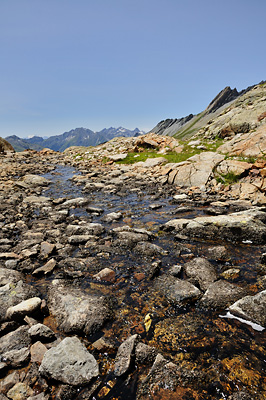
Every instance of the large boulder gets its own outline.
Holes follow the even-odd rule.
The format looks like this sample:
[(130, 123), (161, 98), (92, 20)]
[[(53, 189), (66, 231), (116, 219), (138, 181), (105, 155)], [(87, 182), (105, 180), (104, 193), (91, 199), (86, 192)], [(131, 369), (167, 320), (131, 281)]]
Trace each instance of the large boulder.
[(190, 261), (183, 265), (183, 267), (186, 273), (192, 283), (199, 285), (200, 289), (204, 291), (205, 290), (207, 290), (211, 283), (213, 283), (216, 279), (217, 281), (217, 274), (213, 265), (205, 259), (203, 258), (198, 257)]
[(248, 240), (254, 243), (264, 243), (266, 239), (266, 227), (265, 223), (266, 219), (266, 212), (258, 207), (255, 207), (251, 209), (226, 215), (210, 216), (197, 217), (193, 219), (173, 219), (164, 224), (162, 228), (167, 231), (175, 230), (177, 232), (192, 237), (199, 237), (209, 239), (214, 239), (219, 238), (227, 240), (240, 242), (246, 240)]
[(87, 350), (77, 337), (67, 337), (57, 346), (52, 348), (45, 353), (39, 370), (40, 373), (47, 378), (52, 378), (54, 379), (70, 385), (82, 385), (87, 384), (94, 378), (98, 376), (99, 372), (99, 367), (94, 357)]
[(68, 286), (66, 286), (58, 281), (54, 281), (48, 291), (48, 306), (51, 314), (55, 316), (57, 322), (61, 330), (67, 333), (80, 333), (84, 332), (85, 334), (90, 335), (94, 333), (100, 329), (108, 319), (112, 317), (111, 307), (108, 300), (104, 296), (88, 294), (79, 289)]

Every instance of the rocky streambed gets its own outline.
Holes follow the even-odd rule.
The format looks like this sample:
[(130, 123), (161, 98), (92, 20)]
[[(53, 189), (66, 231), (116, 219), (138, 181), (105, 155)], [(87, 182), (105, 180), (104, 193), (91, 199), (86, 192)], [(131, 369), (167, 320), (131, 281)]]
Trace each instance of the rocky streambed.
[(129, 166), (101, 165), (73, 168), (71, 160), (61, 153), (45, 152), (26, 152), (1, 158), (0, 247), (0, 399), (203, 399), (264, 399), (266, 395), (266, 337), (264, 328), (266, 324), (266, 208), (249, 202), (189, 188), (183, 190), (150, 173), (138, 173)]

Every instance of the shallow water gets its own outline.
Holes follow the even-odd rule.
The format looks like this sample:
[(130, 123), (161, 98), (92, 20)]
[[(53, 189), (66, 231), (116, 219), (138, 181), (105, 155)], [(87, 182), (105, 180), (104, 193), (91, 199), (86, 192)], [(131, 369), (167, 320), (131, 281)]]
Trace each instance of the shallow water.
[[(140, 196), (135, 192), (130, 192), (125, 196), (101, 192), (83, 193), (82, 187), (72, 183), (71, 177), (78, 172), (70, 167), (59, 166), (51, 173), (43, 175), (53, 182), (43, 194), (55, 198), (90, 197), (90, 206), (104, 208), (104, 212), (101, 216), (88, 214), (85, 208), (77, 208), (71, 211), (76, 217), (102, 223), (109, 230), (115, 227), (128, 224), (132, 227), (149, 229), (155, 236), (153, 242), (169, 253), (153, 259), (145, 258), (131, 251), (121, 251), (120, 255), (108, 250), (110, 238), (106, 237), (105, 250), (102, 254), (90, 252), (87, 259), (87, 268), (80, 282), (81, 287), (87, 291), (99, 291), (106, 295), (115, 296), (115, 319), (107, 324), (102, 331), (93, 337), (87, 338), (88, 348), (92, 351), (91, 342), (103, 335), (116, 340), (118, 345), (131, 334), (138, 333), (146, 344), (156, 347), (166, 358), (170, 359), (186, 371), (199, 371), (200, 379), (188, 381), (188, 388), (202, 394), (198, 399), (226, 399), (230, 394), (246, 387), (255, 396), (256, 391), (266, 391), (265, 369), (266, 365), (266, 333), (257, 331), (250, 326), (236, 319), (224, 318), (226, 311), (203, 310), (196, 306), (178, 307), (170, 303), (157, 292), (152, 282), (148, 278), (149, 267), (153, 261), (161, 261), (160, 275), (164, 273), (173, 265), (186, 263), (193, 256), (208, 257), (208, 248), (222, 244), (227, 248), (229, 261), (219, 264), (213, 261), (219, 273), (233, 267), (240, 269), (240, 274), (232, 281), (256, 293), (259, 289), (257, 283), (260, 272), (259, 262), (262, 251), (261, 247), (246, 243), (238, 244), (200, 240), (188, 240), (183, 243), (180, 252), (180, 244), (172, 235), (161, 231), (159, 226), (173, 218), (191, 218), (205, 214), (206, 207), (199, 206), (188, 212), (175, 214), (175, 210), (183, 204), (173, 204), (172, 198), (162, 198), (155, 200), (143, 190)], [(141, 367), (131, 372), (128, 379), (115, 379), (112, 373), (115, 354), (99, 354), (94, 351), (95, 356), (100, 363), (100, 367), (104, 380), (94, 395), (94, 399), (135, 399), (137, 386), (141, 378), (147, 375), (148, 371)], [(100, 283), (91, 278), (94, 273), (105, 267), (109, 267), (116, 271), (115, 283)], [(122, 219), (111, 224), (104, 224), (102, 217), (111, 212), (122, 212)], [(144, 320), (149, 313), (151, 320), (151, 327), (146, 331)], [(84, 258), (83, 249), (78, 249), (73, 256)], [(35, 283), (44, 290), (48, 281), (44, 280)], [(151, 204), (162, 205), (157, 209), (150, 209)], [(81, 394), (85, 398), (86, 389), (82, 389)], [(48, 319), (47, 324), (55, 322)]]

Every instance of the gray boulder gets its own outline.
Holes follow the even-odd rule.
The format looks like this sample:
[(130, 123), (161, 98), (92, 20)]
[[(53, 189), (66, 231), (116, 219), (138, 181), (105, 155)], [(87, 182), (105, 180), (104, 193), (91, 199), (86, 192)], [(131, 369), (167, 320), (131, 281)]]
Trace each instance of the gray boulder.
[(98, 376), (99, 372), (98, 364), (95, 359), (87, 350), (77, 337), (67, 337), (58, 345), (52, 348), (45, 353), (39, 369), (40, 374), (47, 378), (52, 378), (54, 379), (70, 385), (82, 385), (87, 384), (94, 378)]
[(253, 296), (246, 296), (237, 301), (229, 307), (230, 312), (235, 315), (251, 321), (266, 327), (266, 290), (265, 290)]
[(213, 265), (205, 259), (200, 257), (192, 260), (186, 263), (183, 267), (188, 277), (191, 278), (191, 282), (195, 284), (199, 285), (200, 289), (204, 291), (207, 290), (210, 284), (217, 280), (217, 274)]
[(218, 280), (210, 285), (202, 298), (200, 299), (199, 304), (205, 307), (224, 308), (229, 306), (232, 302), (237, 300), (241, 298), (244, 294), (244, 290), (236, 285), (228, 282), (224, 280)]
[(74, 333), (83, 332), (88, 335), (93, 334), (103, 326), (106, 321), (112, 317), (111, 308), (107, 299), (103, 296), (99, 296), (85, 293), (80, 289), (76, 289), (69, 286), (65, 286), (57, 281), (53, 281), (53, 285), (48, 289), (48, 306), (51, 314), (55, 316), (57, 322), (61, 330), (67, 333), (73, 332)]
[(202, 292), (190, 282), (176, 278), (172, 276), (164, 276), (158, 278), (156, 282), (156, 286), (159, 291), (164, 295), (165, 295), (167, 299), (174, 302), (174, 303), (181, 304), (189, 302), (193, 302), (197, 300), (202, 296)]

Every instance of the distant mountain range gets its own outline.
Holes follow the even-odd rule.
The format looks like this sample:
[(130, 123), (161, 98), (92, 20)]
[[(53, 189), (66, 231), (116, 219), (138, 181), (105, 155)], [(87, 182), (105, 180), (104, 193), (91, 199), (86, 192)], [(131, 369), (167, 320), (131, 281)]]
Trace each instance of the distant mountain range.
[(62, 152), (67, 148), (73, 146), (85, 146), (85, 147), (98, 145), (110, 140), (118, 136), (127, 137), (138, 136), (145, 133), (144, 131), (140, 131), (138, 128), (131, 130), (122, 127), (116, 128), (111, 127), (106, 129), (104, 129), (98, 132), (93, 132), (92, 130), (84, 128), (77, 128), (59, 135), (49, 137), (44, 139), (44, 138), (38, 136), (34, 136), (31, 138), (20, 138), (15, 135), (9, 136), (5, 138), (13, 147), (17, 151), (22, 151), (27, 149), (40, 150), (44, 148), (48, 148), (53, 150)]

